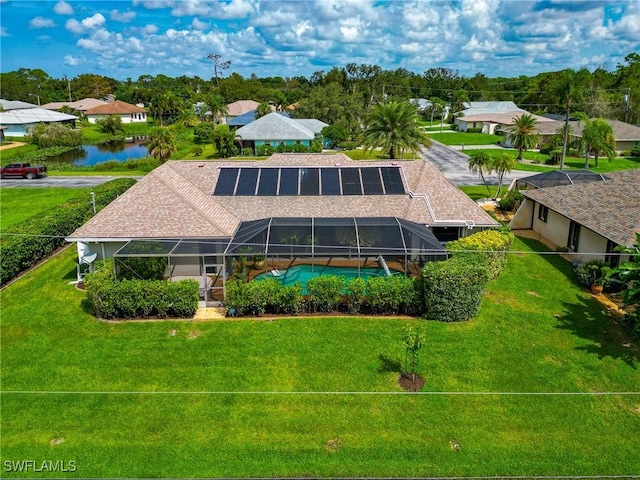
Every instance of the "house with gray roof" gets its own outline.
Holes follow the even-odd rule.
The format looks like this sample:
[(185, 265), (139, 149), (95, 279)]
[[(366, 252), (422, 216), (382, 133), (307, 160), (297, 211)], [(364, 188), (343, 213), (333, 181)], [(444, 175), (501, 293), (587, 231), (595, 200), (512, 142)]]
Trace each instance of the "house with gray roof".
[(96, 253), (98, 258), (114, 258), (117, 264), (132, 256), (148, 256), (152, 246), (154, 254), (168, 258), (167, 277), (172, 279), (193, 278), (200, 280), (204, 302), (222, 301), (226, 276), (233, 273), (234, 257), (259, 255), (266, 259), (266, 272), (275, 267), (284, 268), (293, 263), (349, 264), (358, 269), (372, 263), (385, 261), (388, 268), (404, 272), (434, 256), (443, 255), (443, 242), (500, 225), (472, 200), (447, 180), (431, 162), (424, 160), (397, 161), (355, 161), (343, 154), (276, 154), (263, 161), (169, 161), (152, 171), (68, 237), (68, 241), (79, 242), (79, 251)]
[(37, 107), (33, 108), (17, 109), (0, 112), (0, 125), (6, 127), (4, 132), (6, 136), (22, 137), (28, 134), (29, 129), (40, 123), (66, 123), (74, 126), (78, 116), (65, 114)]
[(636, 235), (640, 229), (640, 169), (607, 173), (605, 180), (521, 191), (525, 198), (510, 223), (512, 229), (531, 229), (560, 247), (566, 247), (575, 254), (575, 260), (601, 259), (614, 264), (618, 262), (619, 256), (613, 252), (618, 245), (631, 246), (635, 243)]
[(11, 110), (22, 109), (36, 108), (37, 105), (30, 103), (22, 101), (14, 100), (10, 100), (0, 99), (0, 105), (3, 111), (7, 111)]
[(315, 119), (293, 119), (276, 112), (272, 112), (240, 128), (236, 132), (236, 136), (240, 138), (244, 147), (256, 148), (265, 145), (270, 145), (276, 147), (281, 144), (288, 145), (300, 144), (309, 147), (314, 140), (319, 136), (323, 127), (329, 126), (325, 123)]

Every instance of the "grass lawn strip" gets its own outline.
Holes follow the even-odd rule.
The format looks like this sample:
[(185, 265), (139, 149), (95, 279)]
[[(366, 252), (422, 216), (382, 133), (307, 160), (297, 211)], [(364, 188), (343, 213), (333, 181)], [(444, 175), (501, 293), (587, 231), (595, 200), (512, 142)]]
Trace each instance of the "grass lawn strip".
[[(407, 320), (346, 318), (294, 318), (272, 321), (129, 323), (113, 325), (96, 321), (81, 308), (84, 294), (66, 283), (75, 278), (74, 250), (69, 249), (2, 292), (2, 460), (52, 457), (76, 460), (81, 476), (104, 477), (139, 476), (440, 476), (519, 475), (624, 475), (639, 472), (640, 396), (554, 396), (270, 395), (18, 394), (5, 392), (21, 390), (162, 392), (197, 391), (400, 392), (396, 382), (398, 366), (404, 356), (399, 342)], [(593, 297), (573, 285), (571, 265), (556, 257), (514, 254), (504, 275), (491, 284), (477, 320), (459, 324), (421, 322), (428, 334), (418, 371), (427, 379), (425, 390), (447, 392), (634, 392), (640, 384), (637, 345), (627, 346)], [(514, 251), (543, 248), (537, 242), (516, 240)], [(50, 440), (64, 437), (64, 443), (51, 447)]]

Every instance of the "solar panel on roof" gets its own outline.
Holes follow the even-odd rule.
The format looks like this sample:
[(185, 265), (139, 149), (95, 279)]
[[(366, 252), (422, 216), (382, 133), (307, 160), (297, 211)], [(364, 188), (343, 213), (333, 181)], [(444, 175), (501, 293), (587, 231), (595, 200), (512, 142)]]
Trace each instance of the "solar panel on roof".
[(222, 168), (219, 174), (218, 179), (214, 193), (214, 195), (233, 195), (234, 193), (239, 170), (239, 168)]
[(280, 170), (277, 168), (261, 168), (259, 181), (257, 195), (262, 196), (275, 196), (277, 193), (279, 173)]
[(343, 195), (362, 195), (362, 186), (360, 177), (360, 173), (358, 168), (341, 168), (342, 189)]
[(363, 189), (365, 195), (380, 195), (384, 193), (380, 174), (380, 169), (376, 167), (374, 168), (368, 167), (370, 168), (361, 168), (360, 171), (361, 172)]
[(300, 171), (300, 195), (311, 195), (318, 196), (320, 191), (319, 178), (319, 168), (301, 168)]
[(381, 167), (381, 171), (385, 189), (386, 194), (406, 194), (404, 187), (401, 176), (399, 167)]
[(338, 169), (323, 168), (321, 171), (321, 175), (322, 195), (340, 195), (341, 193), (339, 171)]
[(238, 180), (238, 184), (236, 190), (236, 195), (242, 195), (251, 196), (255, 195), (256, 190), (256, 186), (258, 178), (259, 169), (251, 168), (241, 168), (240, 171), (240, 175)]
[(298, 186), (299, 168), (281, 168), (280, 181), (279, 195), (298, 195)]

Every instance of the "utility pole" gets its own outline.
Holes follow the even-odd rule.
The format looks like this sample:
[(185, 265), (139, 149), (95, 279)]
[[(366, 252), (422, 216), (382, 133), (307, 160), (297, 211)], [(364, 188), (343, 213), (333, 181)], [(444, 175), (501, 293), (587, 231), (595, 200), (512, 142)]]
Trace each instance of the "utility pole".
[(227, 61), (221, 62), (221, 55), (217, 54), (210, 54), (206, 57), (214, 62), (214, 74), (216, 81), (216, 86), (219, 86), (219, 76), (222, 76), (222, 71), (227, 69), (231, 66), (231, 61)]
[(625, 109), (625, 123), (628, 123), (628, 116), (631, 108), (630, 99), (630, 87), (627, 87), (627, 92), (625, 96), (624, 95)]

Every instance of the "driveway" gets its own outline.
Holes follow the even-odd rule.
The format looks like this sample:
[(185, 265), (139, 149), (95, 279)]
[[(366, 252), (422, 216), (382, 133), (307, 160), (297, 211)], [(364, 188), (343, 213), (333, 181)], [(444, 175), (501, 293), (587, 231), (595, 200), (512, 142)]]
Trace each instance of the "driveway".
[[(38, 188), (59, 187), (80, 188), (89, 188), (94, 187), (118, 178), (126, 178), (122, 176), (50, 176), (31, 180), (23, 179), (19, 178), (15, 179), (4, 179), (0, 180), (0, 187), (3, 188), (29, 187)], [(138, 179), (142, 177), (130, 177)]]
[[(422, 157), (430, 161), (437, 166), (440, 171), (455, 185), (484, 185), (479, 175), (472, 174), (469, 170), (468, 165), (469, 156), (461, 151), (458, 151), (443, 144), (432, 140), (432, 147), (429, 149), (422, 148)], [(513, 179), (525, 177), (534, 174), (531, 172), (515, 170), (506, 175), (503, 184), (507, 187)], [(497, 185), (498, 182), (497, 175), (492, 174), (486, 177), (489, 184)]]

